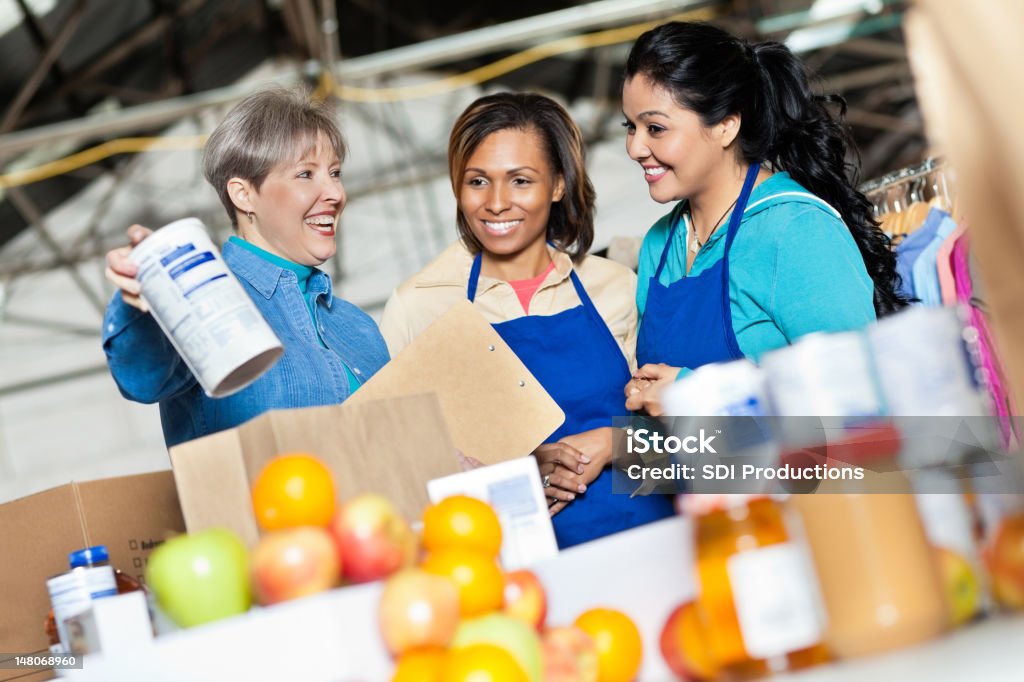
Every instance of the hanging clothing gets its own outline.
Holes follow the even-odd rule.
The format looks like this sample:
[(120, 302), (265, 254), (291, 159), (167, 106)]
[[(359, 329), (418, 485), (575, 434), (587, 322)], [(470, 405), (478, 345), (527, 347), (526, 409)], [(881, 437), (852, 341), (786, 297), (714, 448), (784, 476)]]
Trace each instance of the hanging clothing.
[[(569, 278), (580, 302), (577, 306), (552, 315), (528, 315), (494, 324), (494, 328), (566, 414), (565, 422), (544, 442), (553, 443), (566, 436), (611, 425), (613, 416), (625, 414), (623, 388), (632, 375), (625, 357), (575, 272), (570, 272)], [(580, 494), (552, 519), (559, 547), (564, 548), (670, 516), (673, 512), (673, 499), (668, 495), (631, 496), (612, 493), (614, 477), (621, 474), (608, 467)], [(471, 268), (466, 294), (470, 302), (476, 299), (482, 257), (477, 253)]]
[(995, 347), (985, 312), (981, 309), (971, 273), (971, 267), (969, 255), (969, 235), (965, 232), (955, 242), (951, 258), (951, 266), (955, 283), (957, 299), (967, 309), (969, 322), (978, 332), (978, 348), (980, 364), (985, 371), (987, 387), (991, 397), (994, 410), (999, 421), (1003, 446), (1007, 448), (1017, 447), (1017, 436), (1013, 429), (1013, 415), (1020, 414), (1015, 405), (1008, 386), (1005, 381), (1005, 372)]
[(942, 305), (947, 306), (955, 306), (957, 302), (957, 293), (955, 279), (952, 268), (952, 253), (956, 243), (966, 230), (966, 223), (961, 222), (957, 227), (942, 243), (938, 251), (936, 259), (937, 270), (941, 293)]
[[(638, 355), (638, 363), (687, 360), (677, 366), (691, 369), (707, 362), (745, 356), (756, 360), (765, 352), (784, 346), (811, 332), (857, 330), (874, 320), (873, 285), (856, 244), (837, 212), (783, 172), (774, 174), (752, 189), (746, 202), (740, 202), (729, 217), (728, 230), (717, 230), (695, 256), (690, 272), (686, 273), (687, 233), (689, 226), (683, 201), (650, 229), (641, 248), (637, 300), (641, 315), (640, 335), (657, 332)], [(727, 319), (730, 325), (714, 332), (714, 347), (705, 349), (707, 328)], [(685, 312), (675, 312), (678, 298), (688, 300)], [(709, 277), (702, 276), (711, 269), (715, 273)]]
[(936, 231), (944, 218), (950, 217), (948, 213), (938, 208), (933, 207), (929, 212), (922, 226), (906, 237), (895, 249), (897, 262), (896, 268), (900, 278), (900, 285), (896, 292), (907, 298), (917, 298), (914, 288), (913, 279), (913, 266), (923, 250), (927, 247), (935, 235)]
[(946, 238), (956, 229), (957, 223), (946, 214), (939, 223), (932, 238), (920, 253), (912, 265), (911, 274), (915, 295), (923, 305), (938, 306), (942, 304), (942, 296), (936, 264), (938, 252)]

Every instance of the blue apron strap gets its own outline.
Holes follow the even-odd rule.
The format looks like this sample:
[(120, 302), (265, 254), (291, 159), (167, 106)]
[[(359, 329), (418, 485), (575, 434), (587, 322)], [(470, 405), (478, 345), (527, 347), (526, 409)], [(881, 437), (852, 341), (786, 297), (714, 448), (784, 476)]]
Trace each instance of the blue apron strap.
[(658, 267), (653, 277), (655, 281), (659, 280), (662, 271), (666, 263), (668, 254), (672, 244), (674, 235), (677, 229), (683, 212), (683, 208), (688, 204), (688, 201), (681, 201), (674, 210), (671, 219), (672, 223), (665, 246), (663, 249)]
[(585, 310), (597, 327), (605, 332), (603, 335), (614, 349), (615, 353), (625, 361), (625, 356), (622, 350), (607, 324), (599, 313), (574, 270), (570, 271), (571, 280)]
[(470, 302), (474, 302), (481, 266), (481, 254), (479, 251), (475, 257), (470, 271), (467, 289), (467, 297)]
[(756, 179), (760, 169), (760, 163), (753, 163), (749, 168), (739, 197), (730, 219), (722, 261), (722, 301), (723, 315), (728, 331), (727, 340), (733, 354), (737, 357), (742, 357), (743, 353), (738, 344), (732, 325), (731, 305), (729, 283), (729, 255), (733, 241), (736, 235)]
[(728, 254), (736, 234), (755, 182), (761, 166), (757, 163), (753, 163), (749, 168), (741, 192), (730, 218), (726, 240), (724, 260), (726, 270), (728, 267)]

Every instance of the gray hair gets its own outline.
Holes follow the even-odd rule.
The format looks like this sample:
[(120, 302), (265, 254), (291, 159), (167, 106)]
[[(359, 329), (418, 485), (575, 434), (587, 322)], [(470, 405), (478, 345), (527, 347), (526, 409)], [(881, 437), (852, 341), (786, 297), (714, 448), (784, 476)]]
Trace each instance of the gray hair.
[(236, 209), (227, 191), (227, 182), (235, 176), (248, 181), (258, 191), (269, 173), (280, 163), (299, 159), (314, 147), (320, 134), (324, 135), (337, 153), (339, 160), (344, 160), (346, 150), (344, 140), (331, 111), (323, 104), (312, 101), (308, 93), (276, 88), (261, 91), (248, 96), (235, 106), (211, 134), (205, 146), (202, 163), (203, 175), (216, 191), (230, 218), (233, 228), (238, 229)]

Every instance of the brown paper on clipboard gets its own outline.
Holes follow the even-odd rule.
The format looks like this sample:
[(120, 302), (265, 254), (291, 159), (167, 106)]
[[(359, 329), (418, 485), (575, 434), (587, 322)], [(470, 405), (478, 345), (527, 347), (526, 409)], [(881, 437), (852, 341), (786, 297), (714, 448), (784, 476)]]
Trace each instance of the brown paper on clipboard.
[(469, 301), (461, 301), (439, 318), (346, 401), (346, 405), (433, 391), (438, 395), (446, 422), (456, 448), (488, 465), (529, 454), (564, 422), (564, 413), (494, 329)]

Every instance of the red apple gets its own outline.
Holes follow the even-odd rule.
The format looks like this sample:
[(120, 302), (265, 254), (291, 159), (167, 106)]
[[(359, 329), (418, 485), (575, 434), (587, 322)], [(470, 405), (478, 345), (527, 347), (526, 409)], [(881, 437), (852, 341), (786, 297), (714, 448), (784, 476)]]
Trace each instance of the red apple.
[(574, 626), (565, 626), (546, 629), (541, 639), (544, 670), (543, 677), (544, 682), (598, 682), (599, 664), (596, 647), (593, 640), (586, 632)]
[(685, 602), (673, 610), (662, 629), (659, 643), (662, 655), (671, 671), (681, 680), (707, 680), (713, 678), (717, 673), (714, 665), (707, 653), (708, 649), (705, 643), (701, 624), (695, 602)]
[(543, 628), (547, 609), (546, 594), (543, 585), (537, 575), (529, 570), (521, 569), (506, 573), (504, 590), (505, 604), (503, 609), (506, 614), (524, 621), (529, 625), (539, 630)]
[(1017, 515), (1007, 517), (1002, 520), (985, 552), (985, 556), (994, 598), (1001, 606), (1012, 609), (1024, 609), (1024, 516)]
[(412, 648), (429, 646), (446, 647), (452, 639), (459, 621), (458, 589), (450, 580), (426, 572), (417, 568), (409, 568), (400, 571), (389, 578), (385, 584), (378, 610), (380, 630), (386, 646), (394, 657)]
[(333, 537), (343, 561), (343, 578), (353, 582), (364, 582), (382, 579), (414, 562), (418, 538), (390, 500), (378, 494), (361, 494), (343, 503), (329, 524), (328, 529)]
[(253, 589), (259, 603), (267, 605), (308, 595), (328, 589), (338, 584), (341, 566), (337, 551), (331, 537), (324, 529), (316, 527), (299, 527), (272, 532), (260, 539), (252, 553), (251, 566)]

